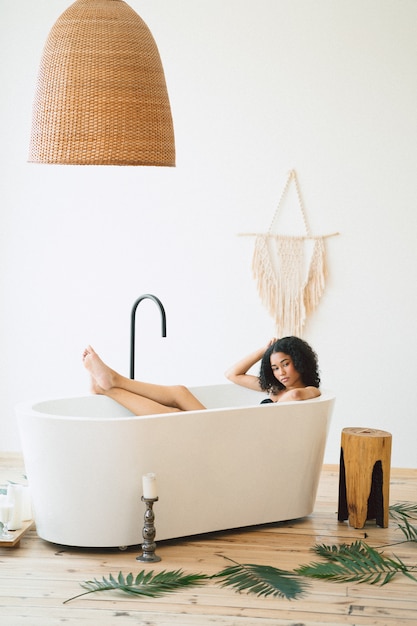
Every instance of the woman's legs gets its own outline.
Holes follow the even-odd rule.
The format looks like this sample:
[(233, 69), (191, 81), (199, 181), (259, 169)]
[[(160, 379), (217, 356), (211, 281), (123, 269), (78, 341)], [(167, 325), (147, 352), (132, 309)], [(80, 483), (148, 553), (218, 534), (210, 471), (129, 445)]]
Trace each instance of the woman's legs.
[(112, 398), (130, 410), (137, 415), (142, 415), (204, 409), (206, 409), (185, 386), (169, 386), (157, 385), (129, 379), (119, 374), (107, 366), (100, 358), (90, 345), (83, 353), (83, 361), (86, 368), (90, 373), (92, 380), (92, 391)]
[(111, 398), (129, 410), (136, 415), (146, 415), (179, 412), (179, 409), (167, 406), (123, 389), (114, 387), (110, 390), (105, 390), (97, 391), (95, 392)]

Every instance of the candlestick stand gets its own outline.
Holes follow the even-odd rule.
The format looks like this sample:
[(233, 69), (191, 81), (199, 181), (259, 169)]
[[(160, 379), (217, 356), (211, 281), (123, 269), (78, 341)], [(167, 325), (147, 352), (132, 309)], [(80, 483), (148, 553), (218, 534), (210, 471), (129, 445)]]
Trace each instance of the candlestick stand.
[(155, 554), (156, 543), (154, 542), (156, 531), (154, 524), (155, 516), (153, 510), (153, 504), (158, 501), (158, 497), (151, 499), (145, 498), (142, 496), (141, 500), (146, 503), (146, 508), (144, 516), (144, 525), (142, 533), (144, 541), (142, 545), (142, 554), (135, 559), (142, 562), (157, 562), (161, 561), (161, 558)]

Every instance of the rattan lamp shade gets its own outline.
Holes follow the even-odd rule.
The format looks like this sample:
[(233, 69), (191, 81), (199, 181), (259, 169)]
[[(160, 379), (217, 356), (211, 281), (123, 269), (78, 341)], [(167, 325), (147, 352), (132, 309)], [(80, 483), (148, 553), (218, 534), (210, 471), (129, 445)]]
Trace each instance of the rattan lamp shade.
[(41, 61), (35, 97), (29, 157), (30, 162), (63, 164), (175, 166), (175, 146), (173, 124), (163, 68), (155, 41), (146, 24), (132, 8), (122, 0), (76, 0), (58, 19), (48, 36)]

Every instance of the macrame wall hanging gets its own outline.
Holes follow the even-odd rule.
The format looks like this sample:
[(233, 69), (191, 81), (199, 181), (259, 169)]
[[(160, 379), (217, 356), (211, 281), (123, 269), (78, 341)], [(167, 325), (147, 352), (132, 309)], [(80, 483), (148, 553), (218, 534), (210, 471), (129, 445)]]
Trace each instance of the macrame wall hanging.
[[(296, 173), (293, 169), (289, 174), (270, 227), (266, 233), (248, 233), (244, 235), (255, 237), (255, 245), (252, 263), (252, 269), (261, 301), (273, 318), (276, 328), (276, 336), (281, 337), (290, 335), (301, 336), (307, 318), (317, 307), (324, 290), (327, 273), (325, 239), (339, 233), (335, 233), (319, 236), (312, 235), (302, 201)], [(295, 185), (298, 203), (304, 225), (305, 233), (299, 236), (279, 234), (273, 232), (282, 207), (283, 201), (293, 180)]]

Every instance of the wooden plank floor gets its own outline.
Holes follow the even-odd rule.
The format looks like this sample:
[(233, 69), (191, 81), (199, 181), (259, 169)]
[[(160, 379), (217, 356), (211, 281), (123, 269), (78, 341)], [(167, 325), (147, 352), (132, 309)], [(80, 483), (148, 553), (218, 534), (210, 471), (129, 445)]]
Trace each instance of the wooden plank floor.
[[(82, 592), (79, 582), (121, 572), (125, 574), (138, 572), (144, 568), (156, 571), (182, 569), (188, 573), (216, 573), (227, 564), (225, 556), (239, 562), (266, 564), (288, 570), (315, 559), (309, 548), (316, 543), (330, 544), (347, 542), (366, 537), (370, 546), (377, 547), (403, 540), (403, 535), (393, 525), (383, 530), (370, 521), (363, 530), (357, 530), (337, 521), (338, 467), (324, 466), (314, 515), (302, 520), (196, 537), (188, 540), (159, 542), (156, 550), (163, 560), (151, 566), (139, 563), (135, 557), (141, 552), (139, 547), (126, 550), (77, 549), (48, 543), (37, 537), (35, 529), (29, 530), (17, 548), (0, 548), (0, 623), (5, 626), (54, 626), (60, 624), (83, 626), (192, 626), (315, 626), (319, 625), (394, 626), (401, 624), (417, 625), (417, 584), (403, 577), (394, 580), (384, 587), (361, 584), (346, 584), (312, 581), (309, 590), (303, 598), (293, 601), (250, 596), (211, 584), (155, 599), (139, 599), (116, 592), (101, 592), (63, 604), (65, 600)], [(391, 474), (391, 503), (399, 501), (417, 501), (417, 470), (396, 469)], [(0, 485), (9, 480), (21, 482), (24, 472), (21, 459), (18, 455), (1, 454), (0, 459)], [(394, 547), (395, 554), (409, 564), (417, 564), (417, 545), (404, 543)]]

